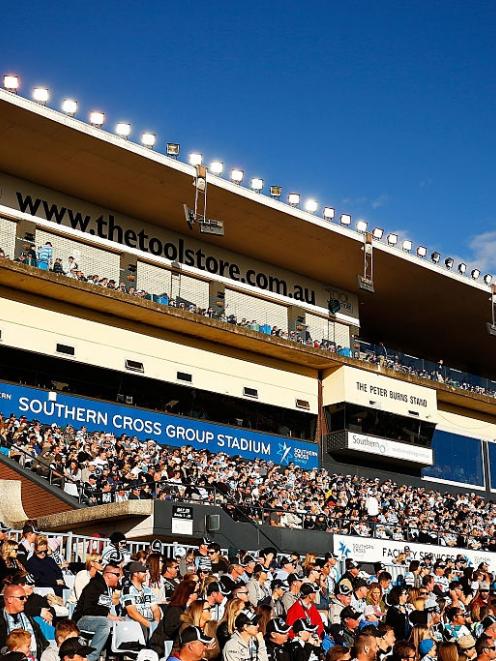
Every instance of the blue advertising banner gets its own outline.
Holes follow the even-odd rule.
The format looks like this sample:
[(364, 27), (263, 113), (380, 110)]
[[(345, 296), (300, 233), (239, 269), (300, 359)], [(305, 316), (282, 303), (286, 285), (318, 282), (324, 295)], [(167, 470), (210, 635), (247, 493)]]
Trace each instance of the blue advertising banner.
[(151, 439), (161, 444), (175, 446), (189, 445), (197, 449), (207, 449), (213, 453), (220, 452), (249, 459), (261, 459), (283, 465), (293, 463), (305, 469), (318, 467), (318, 446), (312, 443), (213, 423), (69, 395), (29, 387), (0, 383), (0, 411), (5, 415), (26, 416), (28, 420), (38, 420), (42, 423), (56, 423), (61, 426), (70, 424), (76, 427), (84, 426), (90, 431), (104, 431), (118, 435), (125, 433), (143, 440)]

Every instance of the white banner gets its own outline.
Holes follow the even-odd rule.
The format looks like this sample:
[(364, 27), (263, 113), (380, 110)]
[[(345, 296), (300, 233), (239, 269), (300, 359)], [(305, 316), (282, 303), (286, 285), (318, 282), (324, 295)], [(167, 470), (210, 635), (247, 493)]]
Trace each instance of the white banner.
[(433, 554), (434, 561), (439, 560), (454, 560), (457, 555), (463, 555), (467, 560), (469, 566), (477, 567), (482, 562), (488, 562), (491, 572), (496, 572), (496, 554), (494, 553), (433, 545), (411, 543), (403, 541), (394, 541), (336, 534), (333, 537), (333, 551), (342, 558), (352, 558), (357, 561), (371, 563), (382, 561), (386, 564), (390, 564), (407, 546), (410, 550), (409, 559), (414, 560), (421, 560), (428, 554)]
[(416, 446), (411, 444), (401, 443), (378, 437), (348, 432), (347, 435), (347, 446), (349, 450), (398, 459), (419, 464), (424, 466), (433, 465), (433, 453), (432, 449)]

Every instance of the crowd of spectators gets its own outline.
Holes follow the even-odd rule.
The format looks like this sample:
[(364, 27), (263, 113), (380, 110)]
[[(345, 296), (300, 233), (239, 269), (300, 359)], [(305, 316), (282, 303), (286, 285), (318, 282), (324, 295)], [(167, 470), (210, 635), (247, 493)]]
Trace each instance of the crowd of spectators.
[(332, 473), (323, 468), (306, 471), (294, 464), (282, 466), (259, 459), (250, 460), (188, 447), (167, 447), (150, 440), (145, 442), (124, 434), (118, 437), (104, 431), (91, 433), (84, 427), (77, 429), (70, 425), (60, 429), (57, 424), (45, 425), (12, 415), (0, 419), (0, 442), (11, 457), (90, 505), (136, 499), (186, 500), (219, 504), (236, 520), (249, 520), (277, 527), (300, 528), (346, 534), (492, 551), (496, 550), (496, 504), (477, 493), (454, 494), (423, 487), (400, 485), (390, 480)]
[(60, 550), (61, 539), (40, 534), (34, 521), (26, 521), (20, 539), (10, 535), (10, 529), (0, 522), (0, 581), (2, 586), (0, 620), (0, 655), (10, 661), (93, 661), (122, 658), (140, 661), (299, 661), (476, 661), (493, 661), (496, 657), (496, 583), (486, 562), (471, 568), (461, 554), (451, 561), (411, 560), (406, 547), (400, 570), (392, 574), (382, 562), (362, 566), (351, 558), (341, 563), (330, 551), (322, 558), (310, 553), (303, 557), (296, 551), (282, 556), (270, 547), (255, 551), (231, 549), (226, 554), (217, 542), (204, 537), (195, 548), (172, 545), (167, 549), (159, 539), (132, 554), (124, 534), (115, 530), (108, 540), (94, 539), (81, 561), (66, 562)]

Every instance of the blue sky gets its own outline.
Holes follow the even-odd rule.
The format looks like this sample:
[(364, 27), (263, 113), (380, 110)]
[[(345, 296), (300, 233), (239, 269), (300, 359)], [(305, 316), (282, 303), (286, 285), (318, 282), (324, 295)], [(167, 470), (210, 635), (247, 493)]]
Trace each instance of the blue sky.
[(151, 0), (145, 2), (18, 0), (3, 11), (0, 50), (1, 71), (20, 73), (27, 96), (32, 85), (44, 83), (53, 90), (54, 104), (69, 94), (80, 101), (82, 118), (95, 106), (106, 111), (109, 128), (123, 118), (133, 123), (135, 137), (144, 129), (156, 130), (160, 143), (180, 141), (183, 154), (197, 149), (209, 159), (220, 158), (227, 167), (242, 167), (248, 176), (262, 176), (267, 184), (281, 184), (285, 193), (295, 191), (380, 226), (397, 232), (431, 248), (479, 264), (482, 271), (496, 270), (496, 217), (494, 196), (496, 165), (496, 5), (495, 1), (378, 0), (338, 2), (332, 1), (254, 0), (248, 3)]

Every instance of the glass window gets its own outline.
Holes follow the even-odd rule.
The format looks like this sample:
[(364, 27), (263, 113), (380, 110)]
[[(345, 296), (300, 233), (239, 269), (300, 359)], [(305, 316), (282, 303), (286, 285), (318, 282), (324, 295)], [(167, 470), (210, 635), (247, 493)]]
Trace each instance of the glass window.
[(490, 489), (496, 489), (496, 443), (489, 442), (487, 443), (488, 449), (489, 465), (491, 482)]
[(482, 444), (481, 440), (437, 430), (433, 434), (432, 446), (434, 453), (434, 465), (422, 470), (422, 477), (430, 477), (477, 486), (484, 486), (484, 475), (482, 457)]

